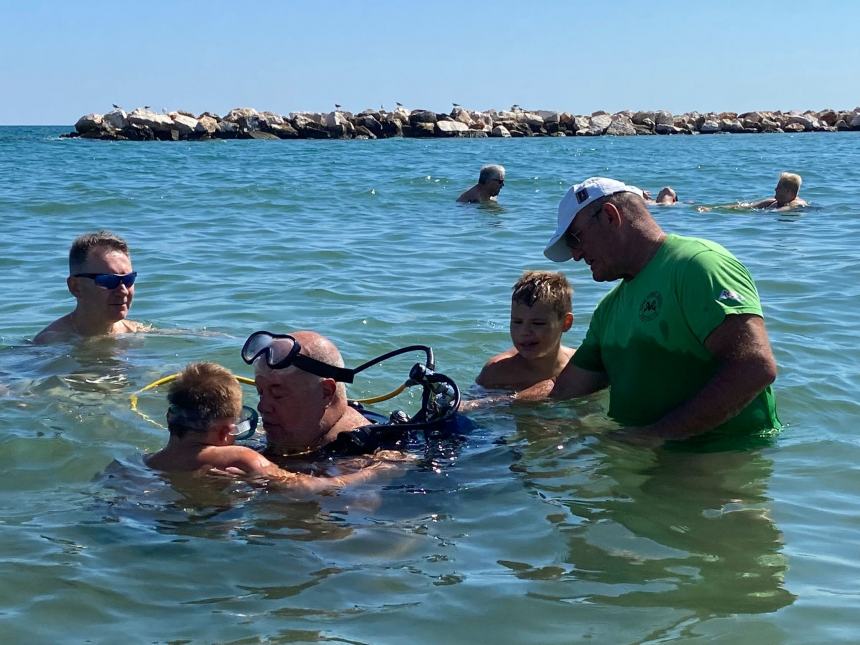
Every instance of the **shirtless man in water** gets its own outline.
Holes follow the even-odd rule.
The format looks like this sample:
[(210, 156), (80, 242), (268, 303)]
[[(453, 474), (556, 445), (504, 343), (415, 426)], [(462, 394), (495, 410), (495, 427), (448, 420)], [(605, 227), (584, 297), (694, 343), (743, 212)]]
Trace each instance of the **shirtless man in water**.
[(76, 338), (144, 331), (146, 326), (127, 319), (134, 294), (134, 284), (137, 274), (133, 271), (128, 245), (121, 237), (106, 231), (83, 234), (74, 240), (69, 253), (69, 276), (67, 280), (68, 289), (77, 301), (75, 309), (52, 323), (40, 332), (33, 340), (38, 344), (65, 341)]
[(760, 209), (790, 210), (794, 208), (808, 206), (807, 202), (797, 196), (802, 183), (802, 178), (798, 175), (793, 173), (783, 172), (780, 176), (778, 183), (776, 187), (774, 197), (765, 199), (752, 204), (751, 208)]
[[(719, 207), (735, 210), (744, 210), (748, 209), (785, 211), (808, 206), (807, 202), (797, 196), (803, 179), (798, 175), (793, 173), (783, 172), (780, 176), (775, 192), (774, 197), (768, 198), (755, 202), (743, 202)], [(698, 206), (697, 212), (706, 212), (711, 211), (713, 207), (705, 206)]]
[(505, 177), (505, 170), (503, 166), (499, 165), (489, 165), (481, 168), (478, 183), (473, 186), (464, 192), (458, 197), (457, 202), (464, 203), (479, 203), (496, 202), (496, 199), (504, 185)]

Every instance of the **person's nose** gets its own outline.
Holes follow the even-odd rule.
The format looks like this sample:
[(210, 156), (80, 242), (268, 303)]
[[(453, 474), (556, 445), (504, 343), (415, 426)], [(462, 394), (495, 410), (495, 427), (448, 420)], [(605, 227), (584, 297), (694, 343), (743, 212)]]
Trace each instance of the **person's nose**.
[(257, 407), (258, 412), (262, 415), (264, 415), (271, 410), (270, 403), (267, 396), (262, 393), (259, 396)]

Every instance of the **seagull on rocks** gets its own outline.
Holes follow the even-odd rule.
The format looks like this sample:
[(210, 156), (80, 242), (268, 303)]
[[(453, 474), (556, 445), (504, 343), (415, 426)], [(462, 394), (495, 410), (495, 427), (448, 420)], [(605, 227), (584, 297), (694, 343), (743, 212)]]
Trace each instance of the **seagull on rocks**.
[(336, 110), (339, 110), (342, 106), (339, 104), (335, 103), (334, 105), (335, 105)]
[(398, 102), (395, 102), (397, 107), (403, 107), (402, 103)]

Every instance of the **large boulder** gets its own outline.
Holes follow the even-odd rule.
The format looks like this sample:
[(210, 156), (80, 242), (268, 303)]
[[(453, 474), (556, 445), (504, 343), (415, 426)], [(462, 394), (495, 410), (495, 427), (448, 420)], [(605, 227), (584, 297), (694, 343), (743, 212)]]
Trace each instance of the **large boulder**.
[(491, 136), (496, 137), (509, 138), (512, 136), (509, 130), (505, 126), (501, 125), (497, 125), (492, 129)]
[(827, 125), (828, 126), (835, 126), (839, 118), (838, 114), (833, 110), (824, 110), (818, 114), (818, 120)]
[(415, 126), (419, 124), (435, 124), (438, 119), (436, 113), (428, 110), (413, 110), (409, 115), (408, 120), (411, 126)]
[(116, 130), (120, 130), (128, 124), (126, 111), (118, 108), (106, 113), (103, 117), (103, 123)]
[(372, 115), (368, 114), (356, 117), (355, 120), (356, 134), (358, 135), (358, 128), (364, 128), (369, 132), (373, 134), (375, 138), (382, 136), (383, 132), (383, 127), (379, 120)]
[(383, 137), (401, 137), (404, 135), (403, 130), (403, 122), (393, 114), (388, 114), (381, 122)]
[(268, 111), (259, 112), (258, 118), (259, 128), (265, 131), (274, 131), (271, 129), (275, 126), (285, 125), (286, 121), (282, 116), (276, 113)]
[(169, 116), (162, 114), (158, 114), (145, 108), (137, 108), (127, 115), (128, 124), (146, 127), (150, 129), (156, 136), (156, 138), (163, 138), (158, 135), (166, 135), (172, 130), (176, 129), (174, 122)]
[(650, 122), (651, 127), (656, 121), (656, 113), (652, 111), (639, 111), (635, 113), (631, 118), (633, 125), (649, 125), (646, 121)]
[(436, 124), (431, 122), (417, 122), (410, 126), (411, 128), (411, 136), (420, 138), (433, 137), (436, 133)]
[(190, 117), (177, 112), (171, 112), (169, 115), (172, 119), (179, 133), (181, 139), (186, 139), (195, 136), (196, 132), (196, 128), (199, 122), (196, 118)]
[(410, 114), (408, 110), (402, 106), (398, 106), (394, 111), (389, 114), (390, 117), (397, 120), (402, 124), (409, 123), (409, 118)]
[(436, 124), (437, 135), (445, 137), (462, 136), (467, 136), (469, 129), (467, 125), (459, 121), (449, 120), (451, 121), (438, 121)]
[(208, 115), (204, 115), (197, 119), (197, 124), (195, 127), (195, 136), (203, 138), (215, 136), (218, 130), (218, 121), (214, 118)]
[(629, 117), (625, 116), (616, 115), (612, 120), (605, 132), (606, 135), (621, 136), (630, 136), (636, 134), (636, 130), (632, 121)]
[(664, 110), (660, 110), (655, 113), (655, 117), (654, 119), (655, 125), (665, 125), (674, 126), (674, 117), (672, 113), (668, 111)]
[(375, 134), (366, 127), (361, 125), (356, 125), (354, 128), (354, 138), (359, 139), (371, 140), (377, 138)]
[(860, 129), (860, 112), (856, 112), (858, 113), (854, 113), (850, 121), (846, 120), (852, 129)]
[(222, 120), (235, 123), (239, 123), (239, 119), (253, 117), (258, 119), (260, 115), (256, 109), (245, 107), (247, 108), (233, 108)]
[[(806, 114), (801, 115), (797, 114), (792, 114), (788, 119), (784, 129), (785, 129), (789, 126), (796, 124), (802, 126), (802, 131), (812, 131), (818, 128), (818, 121)], [(791, 131), (799, 131), (795, 128), (792, 128)]]
[(244, 130), (240, 130), (239, 138), (244, 139), (267, 140), (276, 140), (280, 137), (270, 132), (267, 132), (259, 130), (248, 131)]
[(75, 126), (76, 131), (81, 135), (94, 132), (102, 132), (105, 128), (103, 115), (99, 114), (91, 113), (81, 117), (76, 123)]
[(280, 124), (273, 124), (269, 125), (268, 130), (270, 132), (280, 139), (299, 139), (299, 132), (288, 122), (285, 121)]
[(545, 122), (542, 116), (533, 112), (523, 112), (518, 115), (517, 122), (524, 123), (533, 131), (538, 131), (543, 127)]
[(134, 141), (150, 141), (156, 138), (151, 129), (146, 126), (144, 126), (128, 123), (120, 132), (123, 138)]
[(716, 120), (710, 119), (704, 119), (701, 125), (698, 126), (698, 131), (703, 134), (710, 134), (719, 133), (721, 130), (720, 122), (719, 124)]
[(239, 131), (238, 125), (232, 122), (223, 120), (218, 122), (217, 126), (218, 128), (215, 134), (217, 138), (228, 139), (233, 139), (237, 138)]
[(722, 118), (720, 121), (720, 130), (724, 132), (733, 133), (744, 133), (744, 127), (740, 120), (736, 117), (732, 118)]
[(464, 124), (468, 127), (474, 123), (474, 120), (471, 114), (466, 110), (460, 107), (455, 107), (451, 113), (451, 117), (456, 121), (458, 121)]
[(661, 135), (681, 134), (682, 129), (676, 126), (663, 123), (659, 123), (655, 125), (655, 133)]
[(605, 112), (603, 113), (593, 115), (590, 119), (587, 127), (576, 131), (576, 136), (598, 136), (603, 135), (612, 123), (612, 117)]
[(353, 136), (355, 128), (348, 118), (347, 113), (339, 111), (334, 111), (324, 115), (322, 124), (331, 134), (335, 138), (343, 138)]

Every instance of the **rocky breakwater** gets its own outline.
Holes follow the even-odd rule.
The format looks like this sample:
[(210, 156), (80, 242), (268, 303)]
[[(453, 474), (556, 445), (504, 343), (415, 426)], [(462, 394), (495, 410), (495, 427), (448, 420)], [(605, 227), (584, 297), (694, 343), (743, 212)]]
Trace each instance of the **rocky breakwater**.
[(510, 110), (477, 112), (456, 106), (448, 115), (421, 109), (409, 110), (399, 107), (392, 111), (368, 110), (355, 114), (340, 110), (327, 113), (300, 112), (283, 115), (251, 108), (235, 108), (222, 117), (207, 111), (197, 116), (185, 111), (158, 113), (141, 107), (128, 113), (121, 109), (102, 114), (87, 114), (75, 123), (75, 131), (63, 136), (110, 140), (298, 139), (373, 139), (395, 137), (495, 137), (708, 134), (727, 133), (759, 133), (860, 130), (860, 107), (850, 111), (831, 110), (796, 112), (697, 113), (693, 112), (676, 115), (664, 110), (609, 113), (601, 111), (586, 115), (541, 110), (531, 111), (516, 107)]

